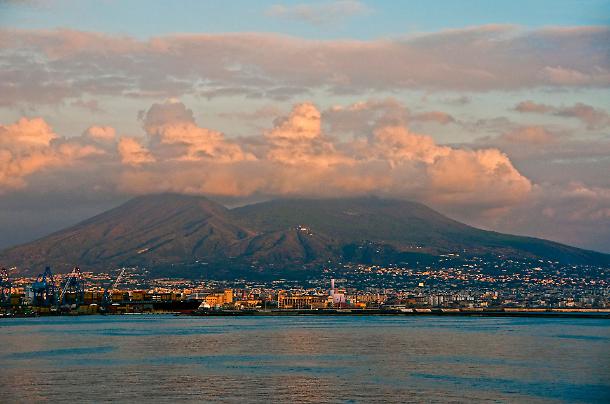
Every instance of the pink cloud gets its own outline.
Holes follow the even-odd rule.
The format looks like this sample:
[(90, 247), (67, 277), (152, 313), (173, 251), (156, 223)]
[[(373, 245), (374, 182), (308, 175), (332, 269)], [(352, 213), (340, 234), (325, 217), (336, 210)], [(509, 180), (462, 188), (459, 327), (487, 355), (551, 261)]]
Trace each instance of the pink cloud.
[(527, 100), (517, 104), (514, 109), (519, 112), (524, 113), (545, 113), (550, 112), (553, 108), (547, 105), (533, 102), (534, 101)]
[(548, 114), (561, 117), (565, 117), (578, 119), (586, 125), (587, 129), (592, 130), (602, 129), (610, 126), (610, 114), (605, 111), (583, 103), (577, 103), (571, 106), (560, 106), (560, 107), (543, 104), (535, 103), (531, 101), (523, 101), (515, 106), (514, 110), (524, 113), (531, 113)]
[(449, 114), (445, 112), (441, 111), (430, 111), (428, 112), (424, 112), (414, 115), (412, 119), (415, 120), (427, 122), (435, 122), (442, 125), (447, 125), (447, 124), (456, 122), (455, 118)]
[(0, 89), (3, 105), (55, 103), (67, 99), (76, 100), (99, 95), (145, 97), (173, 97), (188, 94), (198, 95), (264, 97), (285, 100), (316, 88), (338, 94), (361, 94), (373, 91), (393, 91), (408, 89), (467, 91), (509, 90), (538, 87), (608, 87), (610, 83), (610, 62), (601, 50), (610, 40), (610, 30), (605, 27), (582, 27), (569, 30), (552, 28), (528, 31), (517, 27), (492, 25), (429, 33), (400, 38), (363, 41), (347, 40), (316, 41), (270, 34), (169, 35), (143, 40), (127, 37), (66, 30), (45, 31), (0, 30), (0, 60), (6, 68), (0, 72)]
[(139, 166), (143, 164), (155, 162), (155, 159), (150, 152), (137, 139), (130, 137), (121, 137), (117, 145), (117, 149), (122, 163), (131, 166)]
[(350, 164), (351, 159), (337, 152), (332, 141), (323, 135), (322, 130), (321, 112), (312, 103), (303, 103), (295, 106), (289, 115), (277, 120), (275, 126), (264, 135), (269, 144), (269, 150), (265, 157), (270, 161), (299, 166), (305, 165), (325, 167), (341, 164)]
[(154, 104), (143, 116), (145, 131), (152, 141), (153, 152), (166, 158), (195, 161), (205, 159), (210, 159), (220, 162), (227, 162), (245, 160), (254, 158), (251, 154), (245, 153), (239, 145), (226, 139), (221, 132), (200, 127), (196, 124), (191, 110), (186, 108), (184, 104), (176, 100), (171, 100), (161, 104)]
[(557, 141), (557, 137), (542, 126), (526, 126), (508, 132), (499, 136), (497, 140), (508, 143), (519, 145), (545, 145), (553, 143)]
[(412, 122), (436, 123), (443, 125), (458, 122), (451, 114), (441, 111), (425, 111), (417, 113), (413, 113), (402, 103), (394, 98), (387, 98), (385, 99), (371, 99), (354, 103), (346, 106), (340, 105), (333, 106), (322, 112), (325, 122), (333, 132), (350, 132), (358, 135), (362, 135), (372, 131), (373, 127), (390, 126), (409, 126)]
[[(258, 134), (244, 138), (231, 138), (218, 131), (200, 126), (193, 118), (194, 114), (181, 102), (173, 100), (157, 104), (141, 114), (145, 137), (117, 136), (113, 127), (91, 126), (79, 137), (67, 139), (59, 136), (41, 119), (23, 119), (14, 124), (0, 127), (0, 144), (10, 144), (11, 148), (0, 153), (0, 188), (3, 192), (26, 187), (33, 178), (45, 178), (56, 170), (61, 170), (61, 176), (82, 187), (89, 177), (78, 179), (80, 173), (98, 172), (104, 187), (132, 194), (168, 191), (239, 198), (254, 197), (309, 196), (328, 197), (372, 194), (389, 197), (415, 199), (438, 207), (449, 206), (475, 207), (482, 212), (509, 208), (526, 198), (532, 187), (531, 182), (517, 170), (507, 156), (494, 147), (474, 150), (437, 144), (431, 136), (412, 132), (401, 120), (400, 108), (391, 109), (390, 117), (384, 113), (368, 115), (371, 121), (358, 136), (348, 139), (335, 137), (325, 131), (325, 114), (311, 103), (296, 104), (287, 115), (276, 118), (272, 126)], [(376, 103), (343, 106), (334, 110), (368, 112)]]
[[(324, 133), (323, 113), (312, 103), (297, 104), (288, 115), (276, 119), (274, 124), (259, 140), (240, 139), (240, 143), (230, 142), (217, 132), (196, 126), (191, 114), (182, 103), (167, 103), (167, 112), (160, 103), (145, 114), (144, 126), (148, 131), (150, 145), (148, 149), (155, 162), (134, 170), (126, 168), (120, 179), (121, 189), (131, 189), (141, 192), (169, 191), (243, 197), (254, 195), (282, 196), (287, 195), (322, 196), (357, 195), (372, 193), (389, 196), (419, 199), (439, 205), (449, 204), (462, 205), (475, 204), (483, 210), (509, 206), (526, 197), (531, 187), (531, 182), (516, 170), (506, 155), (496, 149), (468, 150), (439, 145), (429, 136), (413, 133), (405, 125), (393, 124), (382, 115), (378, 117), (378, 122), (371, 125), (374, 129), (370, 136), (361, 136), (349, 141), (340, 141)], [(334, 111), (364, 111), (369, 109), (369, 104), (356, 104), (346, 107), (335, 107)], [(174, 154), (169, 154), (162, 146), (168, 144), (183, 146), (173, 149)], [(194, 158), (193, 150), (205, 150), (205, 158)], [(241, 153), (237, 155), (225, 148), (229, 145), (239, 147)]]
[(115, 129), (109, 126), (91, 126), (84, 132), (84, 136), (88, 137), (96, 141), (111, 142), (115, 140), (116, 134)]
[(25, 187), (27, 184), (26, 179), (33, 174), (52, 168), (65, 167), (72, 165), (85, 158), (95, 155), (103, 154), (103, 151), (94, 146), (60, 138), (42, 118), (22, 118), (13, 124), (7, 125), (0, 125), (0, 193)]

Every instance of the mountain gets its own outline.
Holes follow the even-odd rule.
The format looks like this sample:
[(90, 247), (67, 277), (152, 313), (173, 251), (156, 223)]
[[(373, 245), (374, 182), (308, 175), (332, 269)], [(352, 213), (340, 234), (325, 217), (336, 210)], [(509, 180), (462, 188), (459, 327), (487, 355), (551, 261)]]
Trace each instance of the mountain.
[(224, 257), (228, 247), (255, 234), (233, 223), (226, 208), (205, 198), (167, 194), (135, 198), (118, 207), (71, 227), (30, 243), (9, 249), (0, 255), (1, 262), (14, 263), (25, 268), (39, 267), (49, 262), (60, 271), (78, 265), (97, 269), (124, 264), (143, 265), (154, 265), (189, 260), (193, 257)]
[(435, 255), (439, 254), (460, 252), (469, 254), (498, 255), (552, 259), (569, 263), (603, 263), (610, 262), (609, 255), (581, 249), (542, 239), (512, 235), (478, 229), (451, 219), (420, 203), (399, 200), (370, 198), (308, 199), (276, 200), (235, 209), (230, 212), (238, 221), (260, 232), (278, 231), (303, 225), (338, 242), (342, 246), (367, 242), (393, 247), (398, 250), (428, 253)]
[(30, 243), (8, 249), (0, 253), (0, 262), (5, 266), (15, 266), (24, 274), (35, 274), (45, 265), (52, 265), (59, 273), (78, 265), (87, 270), (102, 271), (119, 266), (144, 266), (152, 270), (190, 276), (202, 271), (229, 276), (244, 273), (284, 272), (319, 266), (328, 262), (390, 263), (407, 261), (411, 258), (421, 259), (448, 253), (458, 253), (463, 256), (522, 257), (560, 261), (567, 264), (582, 263), (610, 265), (610, 256), (540, 239), (516, 236), (481, 230), (448, 218), (422, 204), (405, 201), (370, 198), (304, 199), (281, 199), (230, 209), (203, 197), (168, 194), (137, 197), (118, 207), (75, 225)]

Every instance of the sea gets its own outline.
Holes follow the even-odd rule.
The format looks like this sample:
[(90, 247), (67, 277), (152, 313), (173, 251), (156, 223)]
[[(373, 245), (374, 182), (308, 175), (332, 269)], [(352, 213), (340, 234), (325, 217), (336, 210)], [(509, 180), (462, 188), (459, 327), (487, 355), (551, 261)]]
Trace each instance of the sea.
[(123, 315), (0, 319), (0, 402), (237, 402), (322, 403), (420, 402), (610, 403), (610, 320), (578, 318), (521, 318), (402, 316), (199, 317), (160, 315)]

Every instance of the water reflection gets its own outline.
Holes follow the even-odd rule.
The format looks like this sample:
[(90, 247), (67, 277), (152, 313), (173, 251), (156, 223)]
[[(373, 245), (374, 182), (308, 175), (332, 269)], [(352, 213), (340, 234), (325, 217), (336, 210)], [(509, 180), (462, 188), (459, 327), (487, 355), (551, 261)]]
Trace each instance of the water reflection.
[(53, 400), (100, 401), (141, 401), (145, 400), (327, 402), (422, 401), (607, 402), (610, 395), (610, 325), (607, 320), (572, 319), (357, 317), (196, 318), (164, 316), (145, 317), (90, 317), (1, 320), (0, 325), (0, 370), (0, 402)]

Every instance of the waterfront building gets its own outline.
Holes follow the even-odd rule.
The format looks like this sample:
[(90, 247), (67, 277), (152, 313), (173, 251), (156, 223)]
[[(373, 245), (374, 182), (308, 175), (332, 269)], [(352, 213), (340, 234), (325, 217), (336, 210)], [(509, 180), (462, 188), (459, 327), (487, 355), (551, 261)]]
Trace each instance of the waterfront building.
[(233, 304), (233, 289), (226, 289), (221, 293), (213, 293), (206, 296), (203, 301), (211, 307), (220, 306), (227, 304)]
[(278, 308), (285, 309), (314, 309), (325, 308), (329, 305), (329, 301), (331, 301), (332, 297), (324, 295), (288, 295), (284, 293), (280, 292), (278, 295)]

